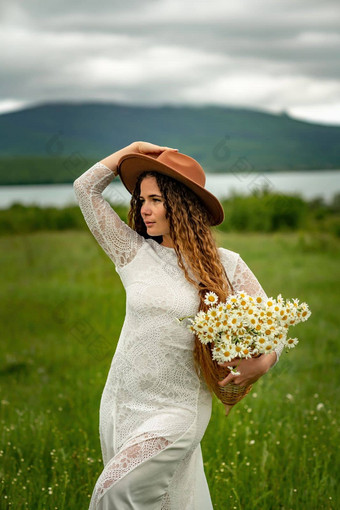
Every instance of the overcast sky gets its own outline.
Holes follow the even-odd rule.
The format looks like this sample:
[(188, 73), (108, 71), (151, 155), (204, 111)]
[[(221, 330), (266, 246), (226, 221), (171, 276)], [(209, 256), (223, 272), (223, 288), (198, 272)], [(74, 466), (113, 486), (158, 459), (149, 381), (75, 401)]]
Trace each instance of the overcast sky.
[(314, 121), (340, 124), (340, 0), (211, 0), (207, 1), (169, 0), (70, 0), (1, 0), (0, 13), (1, 24), (0, 39), (0, 113), (41, 102), (68, 100), (93, 100), (121, 102), (131, 104), (216, 104), (248, 107), (276, 112), (284, 110), (296, 117)]

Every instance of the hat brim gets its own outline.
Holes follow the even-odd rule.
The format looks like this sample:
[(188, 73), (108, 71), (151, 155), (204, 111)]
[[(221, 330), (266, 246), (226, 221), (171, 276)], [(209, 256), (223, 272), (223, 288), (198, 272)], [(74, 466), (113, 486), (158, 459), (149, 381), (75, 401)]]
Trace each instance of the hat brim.
[(204, 188), (167, 165), (163, 164), (153, 157), (141, 154), (131, 153), (121, 157), (119, 161), (117, 170), (123, 184), (132, 195), (138, 178), (144, 171), (150, 170), (158, 172), (171, 177), (184, 184), (198, 196), (209, 212), (211, 217), (211, 226), (220, 225), (224, 219), (224, 213), (222, 205), (214, 195)]

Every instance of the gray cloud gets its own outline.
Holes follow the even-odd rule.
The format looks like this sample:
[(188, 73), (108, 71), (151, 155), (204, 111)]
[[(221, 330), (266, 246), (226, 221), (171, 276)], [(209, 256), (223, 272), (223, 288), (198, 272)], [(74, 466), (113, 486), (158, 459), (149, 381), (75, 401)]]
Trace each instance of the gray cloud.
[[(3, 0), (1, 7), (2, 30), (0, 36), (0, 43), (3, 49), (0, 59), (1, 74), (0, 91), (2, 101), (25, 101), (81, 99), (119, 100), (130, 103), (213, 103), (242, 105), (276, 110), (283, 109), (307, 115), (309, 110), (330, 111), (340, 102), (340, 67), (338, 63), (340, 44), (340, 5), (338, 1), (290, 0), (275, 2), (268, 0), (213, 0), (209, 2), (169, 0), (132, 0), (124, 4), (115, 0), (99, 2), (74, 0), (42, 3), (37, 0), (29, 0), (24, 3), (18, 0)], [(328, 117), (340, 123), (340, 118)]]

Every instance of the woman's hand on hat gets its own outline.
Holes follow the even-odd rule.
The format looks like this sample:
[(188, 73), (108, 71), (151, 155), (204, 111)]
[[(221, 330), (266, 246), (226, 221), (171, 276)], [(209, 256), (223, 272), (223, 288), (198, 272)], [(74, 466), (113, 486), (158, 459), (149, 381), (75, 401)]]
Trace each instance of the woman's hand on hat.
[(178, 152), (178, 149), (176, 149), (169, 147), (165, 146), (161, 146), (147, 142), (139, 141), (132, 143), (133, 150), (138, 153), (140, 154), (144, 154), (152, 156), (157, 156), (164, 151), (167, 150)]
[(147, 142), (140, 141), (136, 141), (106, 157), (99, 161), (113, 171), (115, 175), (118, 175), (118, 166), (121, 158), (132, 153), (147, 155), (156, 159), (161, 152), (168, 150), (174, 152), (178, 152), (178, 150), (170, 147), (164, 146), (160, 146)]

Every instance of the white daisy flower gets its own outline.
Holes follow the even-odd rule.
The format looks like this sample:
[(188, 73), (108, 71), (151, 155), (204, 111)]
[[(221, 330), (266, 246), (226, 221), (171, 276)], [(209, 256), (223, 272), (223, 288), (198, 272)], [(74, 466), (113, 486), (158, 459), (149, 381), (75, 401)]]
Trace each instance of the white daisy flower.
[(215, 307), (211, 307), (207, 312), (208, 318), (210, 319), (217, 320), (215, 319), (219, 318), (220, 314), (217, 308)]
[(305, 321), (310, 317), (311, 313), (307, 304), (306, 303), (302, 303), (300, 309), (301, 307), (301, 321)]
[(288, 348), (292, 348), (295, 347), (296, 344), (297, 346), (298, 340), (297, 338), (290, 338), (286, 340), (286, 345)]
[(235, 346), (232, 342), (228, 342), (226, 343), (221, 343), (221, 359), (224, 363), (230, 361), (234, 358), (236, 357)]
[(220, 338), (222, 342), (228, 343), (231, 339), (231, 335), (225, 331), (221, 333)]
[(240, 373), (241, 372), (237, 371), (238, 370), (234, 367), (229, 366), (227, 367), (233, 375), (240, 375)]
[(201, 334), (200, 333), (199, 338), (201, 342), (201, 343), (205, 345), (213, 341), (214, 339), (213, 335), (209, 334), (211, 333), (207, 333), (205, 334)]
[(205, 296), (204, 303), (209, 306), (212, 305), (214, 305), (218, 303), (218, 296), (213, 292), (207, 292)]
[(206, 314), (203, 310), (201, 310), (196, 314), (195, 318), (195, 322), (197, 322), (201, 320), (205, 320)]
[(243, 358), (247, 359), (252, 357), (253, 351), (252, 351), (247, 347), (249, 346), (243, 346), (241, 353), (242, 351), (242, 358)]

